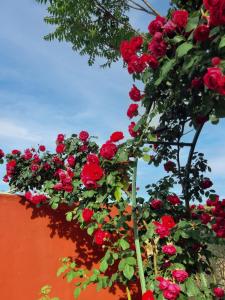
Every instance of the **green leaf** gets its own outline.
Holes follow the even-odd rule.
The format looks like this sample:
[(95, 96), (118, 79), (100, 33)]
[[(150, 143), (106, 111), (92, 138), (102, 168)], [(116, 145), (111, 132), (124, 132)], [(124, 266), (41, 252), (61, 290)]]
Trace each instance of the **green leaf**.
[(171, 60), (166, 61), (162, 67), (161, 66), (160, 74), (159, 78), (155, 81), (155, 85), (158, 86), (165, 78), (171, 69), (174, 67), (175, 63), (175, 59), (171, 59)]
[(71, 271), (67, 273), (66, 278), (67, 278), (67, 282), (71, 282), (76, 276), (76, 272), (72, 270)]
[(129, 280), (133, 277), (134, 273), (134, 267), (130, 265), (125, 265), (125, 268), (123, 269), (123, 273), (125, 277)]
[(72, 221), (73, 215), (73, 213), (71, 212), (67, 212), (66, 215), (66, 219), (68, 222)]
[(79, 296), (81, 292), (81, 287), (80, 289), (79, 287), (75, 289), (74, 292), (74, 297), (76, 300)]
[(133, 257), (127, 257), (125, 260), (126, 264), (131, 265), (136, 265), (136, 259)]
[(221, 48), (225, 47), (225, 37), (222, 37), (221, 41), (220, 42), (218, 47)]
[(99, 267), (100, 271), (104, 273), (108, 268), (108, 262), (107, 264), (106, 260), (103, 260), (100, 265), (100, 269)]
[(151, 156), (147, 154), (144, 154), (142, 158), (143, 158), (144, 161), (148, 163), (149, 161), (150, 163), (151, 157)]
[(120, 200), (122, 196), (122, 192), (121, 187), (116, 187), (115, 191), (114, 192), (115, 199), (118, 201), (120, 201)]
[(176, 53), (177, 57), (180, 58), (185, 55), (193, 48), (193, 44), (188, 42), (186, 42), (182, 44), (177, 48)]
[(196, 285), (196, 284), (192, 278), (191, 277), (187, 279), (185, 283), (185, 285), (187, 293), (188, 296), (191, 297), (197, 296), (199, 293), (199, 289)]
[(68, 268), (68, 266), (64, 264), (64, 265), (59, 268), (56, 274), (57, 276), (58, 277), (65, 272)]
[(120, 239), (119, 242), (120, 245), (123, 250), (126, 250), (130, 248), (130, 246), (128, 242), (124, 239)]
[(186, 32), (189, 32), (196, 28), (199, 22), (199, 16), (195, 17), (189, 18), (189, 20), (185, 29)]

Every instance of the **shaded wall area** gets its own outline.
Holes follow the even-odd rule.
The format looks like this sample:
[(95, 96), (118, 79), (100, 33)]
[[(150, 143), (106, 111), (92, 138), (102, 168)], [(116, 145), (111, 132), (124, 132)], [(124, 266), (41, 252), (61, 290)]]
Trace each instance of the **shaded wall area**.
[[(54, 211), (46, 206), (39, 209), (30, 204), (20, 197), (15, 195), (0, 194), (0, 238), (1, 242), (0, 253), (1, 260), (0, 267), (0, 293), (1, 299), (14, 300), (36, 300), (40, 297), (39, 292), (41, 287), (47, 284), (52, 285), (52, 295), (57, 296), (62, 300), (72, 300), (74, 287), (73, 283), (67, 283), (65, 279), (56, 277), (56, 272), (60, 265), (59, 258), (69, 256), (74, 258), (80, 267), (91, 270), (103, 255), (100, 249), (92, 242), (92, 238), (79, 228), (79, 225), (74, 222), (66, 222), (65, 215), (66, 208), (62, 207)], [(95, 286), (91, 286), (79, 296), (79, 300), (88, 300), (90, 297), (101, 300), (123, 300), (127, 299), (123, 290), (117, 286), (114, 289), (97, 292)], [(141, 296), (136, 294), (132, 298), (132, 300), (141, 299)]]

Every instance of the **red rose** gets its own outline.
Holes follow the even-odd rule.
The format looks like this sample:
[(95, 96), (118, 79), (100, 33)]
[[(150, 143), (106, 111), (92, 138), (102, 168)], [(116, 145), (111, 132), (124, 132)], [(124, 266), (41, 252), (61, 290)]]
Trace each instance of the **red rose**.
[(45, 171), (47, 171), (51, 168), (50, 164), (46, 162), (47, 163), (44, 163), (43, 167)]
[(40, 166), (36, 164), (32, 164), (31, 167), (31, 171), (34, 172), (38, 171), (39, 167)]
[(32, 151), (31, 153), (30, 149), (26, 149), (24, 152), (24, 159), (26, 160), (30, 160), (33, 156)]
[(165, 55), (167, 51), (167, 46), (168, 46), (166, 42), (164, 40), (158, 41), (158, 40), (153, 38), (151, 42), (150, 42), (148, 46), (148, 50), (157, 58), (159, 58), (165, 56)]
[(87, 162), (95, 164), (99, 164), (99, 159), (97, 155), (93, 154), (88, 154), (87, 158)]
[(26, 200), (29, 200), (30, 201), (32, 197), (32, 193), (29, 191), (27, 191), (24, 196)]
[(54, 190), (58, 191), (62, 191), (63, 189), (63, 185), (60, 181), (60, 183), (55, 184), (53, 187)]
[(181, 29), (186, 27), (188, 20), (188, 12), (185, 10), (177, 10), (172, 13), (172, 22), (177, 25), (178, 28)]
[(225, 294), (224, 289), (220, 288), (221, 287), (217, 287), (213, 289), (213, 290), (215, 297), (219, 298), (223, 298)]
[(199, 204), (197, 208), (199, 210), (204, 210), (205, 209), (204, 205)]
[(213, 57), (211, 60), (212, 65), (215, 66), (219, 65), (221, 63), (221, 59), (218, 57)]
[(203, 83), (203, 81), (201, 77), (195, 77), (191, 82), (191, 83), (192, 88), (200, 89), (198, 88), (202, 87)]
[(33, 162), (38, 163), (41, 161), (39, 156), (37, 155), (39, 154), (35, 154), (33, 157)]
[(18, 155), (21, 154), (21, 151), (16, 149), (14, 149), (14, 151), (13, 149), (11, 153), (14, 155)]
[(220, 0), (203, 0), (204, 5), (207, 10), (208, 10), (213, 7), (217, 7), (219, 4)]
[(65, 185), (63, 186), (63, 190), (67, 192), (67, 193), (71, 193), (73, 190), (73, 186), (70, 184)]
[(86, 131), (81, 131), (79, 135), (79, 139), (84, 142), (86, 142), (89, 137), (89, 133)]
[(140, 101), (142, 97), (141, 94), (140, 90), (134, 85), (133, 86), (129, 93), (130, 98), (134, 101)]
[(64, 135), (62, 134), (58, 134), (56, 142), (58, 143), (62, 143), (64, 140)]
[(32, 201), (32, 203), (37, 205), (41, 203), (41, 202), (45, 202), (47, 199), (47, 197), (46, 196), (41, 194), (42, 195), (33, 195), (30, 200), (31, 203)]
[(0, 159), (2, 159), (5, 155), (2, 149), (0, 149)]
[(169, 287), (170, 281), (165, 279), (162, 277), (157, 277), (156, 280), (159, 281), (159, 288), (161, 291), (165, 290)]
[(114, 132), (110, 137), (110, 141), (112, 142), (116, 142), (123, 139), (124, 137), (123, 132), (117, 131), (118, 132)]
[(88, 146), (86, 144), (82, 144), (84, 145), (80, 146), (78, 151), (81, 152), (86, 152), (88, 150)]
[(3, 178), (3, 182), (8, 183), (9, 182), (9, 178), (6, 174)]
[(53, 156), (52, 160), (54, 164), (58, 165), (62, 165), (63, 163), (63, 161), (56, 155), (54, 156)]
[(162, 252), (166, 254), (171, 256), (176, 254), (176, 247), (173, 245), (164, 245), (162, 248)]
[(163, 32), (167, 34), (168, 35), (172, 34), (176, 29), (176, 25), (170, 20), (163, 26)]
[(127, 116), (130, 118), (132, 118), (138, 115), (138, 104), (130, 104), (130, 105), (127, 111)]
[(121, 55), (124, 60), (124, 61), (128, 63), (133, 55), (135, 54), (135, 49), (131, 47), (130, 42), (128, 41), (122, 41), (120, 45), (120, 51)]
[(166, 22), (166, 18), (159, 16), (157, 16), (155, 20), (154, 20), (149, 24), (148, 29), (150, 34), (153, 35), (157, 32), (159, 32), (163, 30), (163, 27)]
[(216, 67), (212, 67), (207, 69), (207, 73), (205, 74), (203, 78), (205, 86), (212, 90), (218, 90), (219, 86), (220, 88), (220, 83), (222, 79), (222, 73), (220, 68)]
[(200, 186), (202, 189), (206, 189), (210, 188), (213, 184), (211, 180), (207, 178), (204, 179), (204, 180), (200, 182)]
[(143, 43), (143, 39), (142, 36), (135, 36), (137, 37), (132, 37), (130, 41), (130, 44), (131, 50), (132, 48), (135, 52), (141, 49)]
[(95, 232), (94, 236), (94, 240), (97, 245), (103, 245), (104, 242), (108, 235), (108, 233), (100, 229), (97, 229)]
[(76, 162), (76, 160), (74, 156), (73, 155), (69, 155), (67, 159), (67, 161), (70, 167), (74, 167)]
[(154, 296), (153, 292), (151, 290), (147, 290), (142, 296), (142, 300), (154, 300), (155, 299)]
[(177, 195), (168, 195), (167, 197), (167, 201), (171, 203), (173, 205), (180, 204), (181, 202), (181, 201)]
[(161, 209), (163, 205), (163, 204), (162, 200), (158, 199), (154, 199), (150, 202), (150, 207), (151, 205), (152, 209)]
[(66, 145), (64, 144), (58, 144), (56, 148), (56, 153), (61, 154), (65, 151)]
[(114, 144), (110, 142), (108, 143), (103, 144), (100, 150), (100, 155), (104, 158), (110, 160), (114, 157), (117, 152), (117, 146)]
[(157, 59), (153, 56), (149, 54), (145, 53), (140, 57), (140, 59), (141, 63), (146, 64), (144, 65), (149, 66), (153, 69), (157, 69), (159, 65), (159, 63)]
[(170, 231), (168, 227), (158, 222), (154, 222), (152, 223), (156, 226), (155, 230), (155, 234), (156, 233), (161, 237), (159, 238), (163, 238), (166, 237), (170, 235)]
[(138, 57), (137, 55), (133, 55), (130, 59), (129, 63), (128, 64), (128, 71), (130, 74), (137, 73), (142, 73), (145, 69), (147, 66), (146, 62), (144, 61), (143, 60), (143, 59)]
[(210, 29), (208, 25), (200, 25), (195, 29), (194, 34), (194, 38), (197, 42), (198, 41), (202, 42), (207, 40), (209, 36)]
[(178, 285), (170, 282), (167, 289), (163, 291), (163, 295), (165, 299), (172, 300), (176, 300), (178, 297), (180, 293), (181, 289)]
[(47, 149), (46, 148), (44, 145), (40, 145), (39, 148), (40, 151), (43, 152)]
[(137, 137), (139, 135), (139, 131), (134, 131), (134, 126), (135, 128), (136, 124), (135, 122), (131, 122), (128, 128), (128, 130), (131, 136), (133, 137)]
[(83, 219), (85, 222), (89, 222), (91, 220), (94, 213), (94, 211), (90, 209), (86, 208), (84, 210), (83, 208), (82, 215)]
[(161, 217), (162, 224), (168, 228), (170, 229), (176, 226), (176, 224), (172, 216), (168, 215), (165, 215)]
[(203, 213), (200, 215), (200, 219), (203, 224), (208, 224), (211, 220), (211, 216), (207, 213)]
[(6, 175), (8, 176), (12, 176), (15, 170), (16, 164), (17, 164), (16, 160), (13, 160), (9, 161), (6, 165)]
[(102, 168), (99, 165), (91, 163), (86, 163), (83, 167), (82, 171), (81, 172), (81, 179), (83, 183), (88, 189), (93, 188), (97, 188), (97, 184), (96, 181), (100, 180), (103, 176), (104, 173)]
[(220, 1), (219, 14), (219, 22), (220, 24), (218, 25), (223, 25), (221, 26), (225, 25), (225, 1)]
[(170, 171), (174, 171), (176, 166), (177, 165), (173, 162), (171, 161), (169, 161), (165, 163), (164, 166), (165, 171), (169, 172)]
[(174, 270), (173, 272), (172, 270), (172, 275), (174, 279), (181, 283), (185, 281), (189, 276), (187, 272), (184, 270)]

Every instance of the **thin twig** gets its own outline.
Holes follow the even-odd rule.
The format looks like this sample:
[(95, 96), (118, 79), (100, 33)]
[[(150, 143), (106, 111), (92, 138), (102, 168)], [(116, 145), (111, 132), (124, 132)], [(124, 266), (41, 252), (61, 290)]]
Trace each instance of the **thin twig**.
[(154, 14), (155, 15), (160, 16), (160, 13), (155, 9), (153, 7), (147, 0), (142, 0), (143, 4), (144, 2), (145, 4)]
[[(151, 15), (154, 14), (152, 12), (148, 10), (144, 7), (138, 3), (134, 2), (136, 1), (130, 0), (129, 0), (132, 4), (138, 6), (136, 7), (132, 7), (132, 8), (140, 10), (145, 12)], [(128, 5), (131, 7), (131, 6), (129, 3)]]

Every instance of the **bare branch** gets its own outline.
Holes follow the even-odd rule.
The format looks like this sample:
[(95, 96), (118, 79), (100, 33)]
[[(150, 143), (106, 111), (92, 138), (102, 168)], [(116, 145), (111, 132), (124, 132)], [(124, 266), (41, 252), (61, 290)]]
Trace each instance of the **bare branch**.
[(147, 0), (140, 0), (144, 3), (145, 3), (146, 6), (152, 11), (154, 15), (159, 16), (160, 16), (160, 13), (155, 9), (153, 7)]
[(153, 15), (153, 13), (152, 12), (148, 10), (144, 7), (138, 3), (132, 0), (127, 0), (129, 1), (134, 5), (136, 6), (133, 6), (129, 4), (127, 5), (130, 7), (137, 10), (143, 11), (151, 15)]

